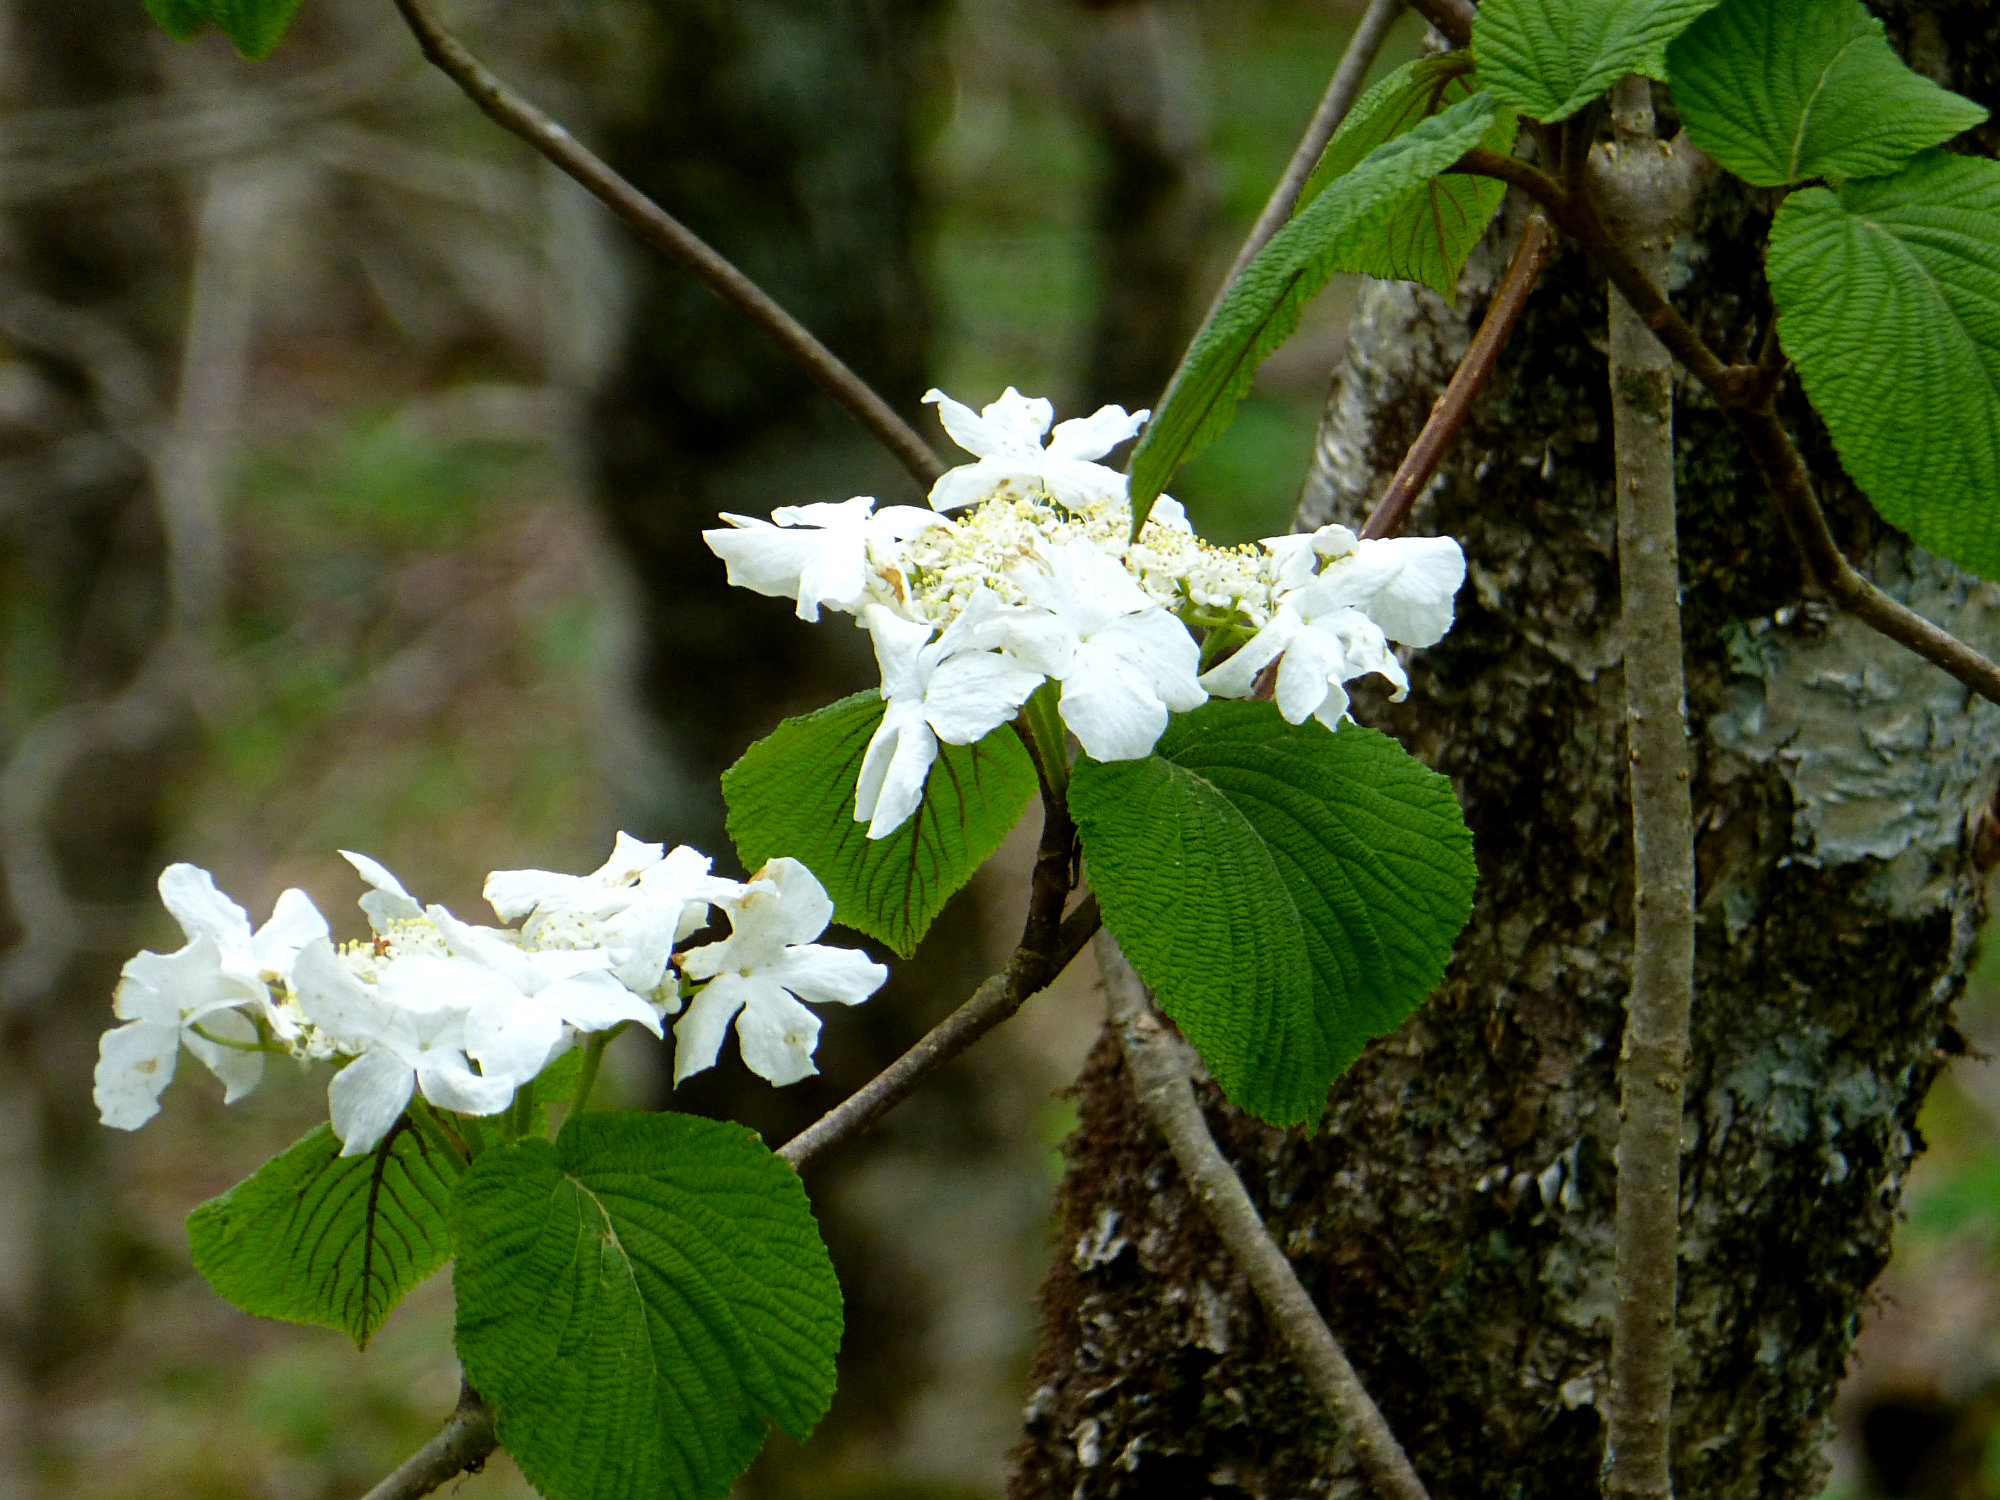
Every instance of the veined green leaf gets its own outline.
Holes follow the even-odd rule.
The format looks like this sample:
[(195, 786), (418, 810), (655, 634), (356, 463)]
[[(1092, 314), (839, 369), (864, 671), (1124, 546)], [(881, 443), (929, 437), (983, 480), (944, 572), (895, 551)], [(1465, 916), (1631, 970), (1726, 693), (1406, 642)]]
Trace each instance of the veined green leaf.
[(1351, 170), (1333, 179), (1305, 210), (1279, 231), (1237, 280), (1195, 342), (1184, 367), (1132, 455), (1130, 489), (1136, 531), (1177, 468), (1226, 430), (1259, 365), (1295, 331), (1303, 309), (1343, 261), (1355, 258), (1357, 245), (1382, 233), (1384, 223), (1413, 189), (1446, 170), (1493, 129), (1501, 107), (1491, 95), (1482, 93), (1463, 100), (1376, 148)]
[(224, 32), (246, 58), (260, 59), (268, 55), (282, 40), (304, 0), (145, 0), (145, 6), (157, 25), (177, 40), (188, 41), (211, 23)]
[[(1433, 177), (1409, 190), (1399, 203), (1384, 213), (1378, 232), (1351, 239), (1334, 269), (1382, 278), (1420, 281), (1454, 302), (1458, 278), (1469, 255), (1505, 197), (1506, 185), (1491, 179), (1452, 174)], [(1329, 143), (1305, 189), (1296, 212), (1302, 212), (1327, 184), (1352, 170), (1374, 150), (1479, 91), (1470, 57), (1462, 52), (1409, 62), (1379, 82), (1364, 96)], [(1514, 110), (1502, 108), (1481, 144), (1503, 154), (1512, 151), (1518, 123)]]
[(196, 1208), (187, 1220), (193, 1264), (220, 1296), (253, 1315), (343, 1329), (363, 1348), (402, 1296), (438, 1269), (453, 1253), (447, 1213), (463, 1164), (404, 1118), (371, 1153), (342, 1158), (342, 1143), (323, 1125), (226, 1193)]
[(1626, 74), (1658, 70), (1660, 49), (1719, 0), (1483, 0), (1475, 18), (1472, 49), (1483, 85), (1527, 116), (1550, 124), (1563, 119), (1601, 95)]
[(777, 854), (799, 859), (819, 878), (835, 904), (836, 920), (909, 957), (950, 896), (964, 885), (1011, 831), (1038, 785), (1032, 760), (1011, 727), (1004, 726), (972, 746), (942, 746), (917, 813), (891, 836), (870, 842), (854, 817), (855, 789), (865, 749), (886, 709), (879, 695), (870, 691), (783, 722), (771, 736), (754, 744), (722, 778), (730, 834), (745, 866), (753, 870)]
[(1920, 152), (1984, 121), (1986, 110), (1909, 69), (1891, 48), (1882, 26), (1858, 0), (1725, 0), (1674, 41), (1668, 55), (1675, 104), (1692, 140), (1724, 167), (1754, 185), (1779, 186), (1818, 177), (1847, 178), (1892, 173)]
[(769, 1421), (803, 1440), (830, 1404), (843, 1319), (839, 1288), (798, 1176), (744, 1127), (679, 1114), (587, 1114), (566, 1123), (553, 1144), (533, 1137), (487, 1150), (467, 1171), (456, 1198), (458, 1349), (469, 1379), (496, 1408), (500, 1441), (548, 1500), (720, 1500), (757, 1452)]
[(1330, 1085), (1370, 1039), (1392, 1030), (1435, 988), (1470, 909), (1475, 876), (1470, 841), (1448, 780), (1424, 768), (1384, 734), (1350, 725), (1332, 733), (1315, 722), (1288, 726), (1271, 703), (1215, 701), (1173, 720), (1152, 757), (1134, 762), (1078, 762), (1069, 801), (1082, 833), (1090, 881), (1111, 931), (1170, 1016), (1180, 1025), (1232, 1102), (1280, 1126), (1318, 1120)]
[(1895, 175), (1794, 192), (1781, 207), (1771, 233), (1768, 268), (1782, 344), (1836, 444), (1842, 464), (1884, 517), (1924, 546), (1985, 577), (2000, 578), (2000, 163), (1931, 151)]

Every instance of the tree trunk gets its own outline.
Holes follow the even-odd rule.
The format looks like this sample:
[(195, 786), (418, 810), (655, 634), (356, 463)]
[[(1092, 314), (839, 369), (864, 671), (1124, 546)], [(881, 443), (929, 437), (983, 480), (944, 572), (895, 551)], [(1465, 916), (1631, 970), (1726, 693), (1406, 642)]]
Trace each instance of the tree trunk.
[[(1631, 876), (1603, 285), (1573, 253), (1557, 261), (1410, 531), (1461, 537), (1470, 566), (1452, 635), (1412, 660), (1409, 701), (1356, 707), (1454, 780), (1475, 837), (1481, 880), (1477, 907), (1440, 993), (1337, 1083), (1318, 1134), (1266, 1129), (1204, 1092), (1212, 1125), (1435, 1496), (1572, 1497), (1596, 1492), (1609, 1342), (1615, 1076), (1631, 947)], [(1744, 453), (1711, 403), (1683, 381), (1675, 430), (1697, 842), (1697, 997), (1685, 1127), (1674, 1468), (1680, 1494), (1803, 1497), (1820, 1492), (1831, 1401), (1890, 1240), (1924, 1095), (1957, 1038), (1950, 1020), (1982, 910), (1973, 839), (1992, 796), (2000, 711), (1859, 625), (1804, 597), (1796, 559)], [(1355, 1468), (1133, 1107), (1115, 1043), (1104, 1040), (1081, 1078), (1043, 1331), (1012, 1496), (1361, 1494)], [(1506, 244), (1481, 252), (1457, 308), (1403, 284), (1370, 287), (1335, 381), (1299, 520), (1358, 522), (1421, 423), (1481, 313)], [(1849, 553), (1889, 590), (1990, 652), (2000, 647), (2000, 594), (1889, 532), (1841, 476), (1823, 436), (1796, 403), (1792, 410)], [(1740, 352), (1769, 315), (1759, 267), (1771, 195), (1717, 189), (1676, 261), (1674, 299), (1718, 345)], [(1896, 41), (1988, 107), (2000, 104), (2000, 30), (1992, 4), (1906, 5), (1888, 13)]]

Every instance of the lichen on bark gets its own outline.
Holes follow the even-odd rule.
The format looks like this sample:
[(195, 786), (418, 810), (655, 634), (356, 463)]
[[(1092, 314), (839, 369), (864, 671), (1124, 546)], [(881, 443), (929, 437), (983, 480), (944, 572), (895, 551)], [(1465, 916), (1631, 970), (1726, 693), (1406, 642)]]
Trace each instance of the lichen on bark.
[[(1470, 565), (1453, 634), (1412, 661), (1409, 701), (1356, 708), (1454, 780), (1476, 840), (1479, 902), (1442, 990), (1337, 1084), (1318, 1132), (1278, 1133), (1202, 1093), (1212, 1126), (1434, 1495), (1564, 1498), (1596, 1490), (1609, 1333), (1615, 1073), (1631, 946), (1631, 860), (1621, 757), (1624, 702), (1601, 284), (1573, 253), (1556, 264), (1410, 530), (1461, 537)], [(1981, 915), (1971, 836), (2000, 756), (1963, 687), (1807, 599), (1788, 543), (1722, 414), (1682, 382), (1675, 440), (1697, 840), (1697, 988), (1685, 1127), (1674, 1468), (1680, 1494), (1817, 1495), (1831, 1401), (1888, 1246), (1927, 1091)], [(1351, 1462), (1133, 1109), (1115, 1046), (1102, 1044), (1081, 1078), (1044, 1316), (1013, 1497), (1363, 1494)], [(1477, 257), (1456, 310), (1408, 286), (1371, 287), (1336, 379), (1300, 522), (1358, 521), (1413, 437), (1482, 311), (1506, 233)], [(1769, 314), (1757, 254), (1772, 208), (1767, 194), (1715, 189), (1674, 265), (1674, 300), (1715, 345), (1739, 355)], [(1882, 585), (1992, 650), (2000, 641), (1990, 589), (1919, 553), (1873, 518), (1796, 398), (1789, 408), (1848, 554)], [(1955, 85), (1992, 106), (1999, 34), (1993, 5), (1903, 6), (1889, 16), (1900, 45), (1914, 18), (1945, 39)]]

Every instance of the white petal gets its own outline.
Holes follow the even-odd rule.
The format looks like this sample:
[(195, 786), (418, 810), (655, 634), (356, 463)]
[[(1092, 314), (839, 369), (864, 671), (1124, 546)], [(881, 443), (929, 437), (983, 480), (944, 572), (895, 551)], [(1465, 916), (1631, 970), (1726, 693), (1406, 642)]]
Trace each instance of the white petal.
[(674, 1083), (677, 1087), (685, 1078), (714, 1066), (730, 1020), (744, 1004), (747, 982), (737, 975), (725, 975), (715, 980), (697, 993), (674, 1028), (676, 1043)]
[(1055, 426), (1046, 450), (1052, 457), (1075, 460), (1097, 460), (1138, 433), (1152, 414), (1148, 409), (1129, 414), (1119, 405), (1105, 405), (1089, 417), (1069, 420)]
[(299, 951), (312, 940), (330, 936), (329, 924), (302, 890), (286, 889), (278, 898), (271, 917), (256, 934), (252, 943), (254, 958), (261, 973), (273, 973), (287, 979)]
[(1465, 577), (1465, 560), (1458, 542), (1448, 537), (1370, 540), (1360, 543), (1364, 558), (1371, 548), (1396, 547), (1394, 557), (1399, 566), (1367, 606), (1367, 611), (1390, 639), (1415, 647), (1435, 645), (1449, 630), (1453, 620), (1453, 600)]
[(1147, 530), (1157, 525), (1163, 529), (1191, 535), (1193, 529), (1186, 515), (1184, 506), (1171, 496), (1163, 494), (1157, 498), (1148, 515)]
[(1198, 682), (1207, 692), (1217, 697), (1241, 699), (1251, 696), (1258, 675), (1284, 652), (1302, 627), (1298, 616), (1282, 608), (1272, 621), (1229, 657), (1199, 677)]
[(657, 1036), (662, 1034), (657, 1012), (609, 973), (598, 972), (579, 976), (550, 987), (537, 997), (537, 1002), (559, 1016), (564, 1021), (582, 1031), (606, 1030), (626, 1021), (635, 1022)]
[(1168, 711), (1140, 667), (1102, 649), (1087, 644), (1078, 651), (1075, 667), (1064, 683), (1060, 706), (1063, 721), (1092, 758), (1102, 762), (1138, 759), (1148, 756), (1168, 723)]
[(264, 1054), (225, 1045), (197, 1033), (194, 1024), (211, 1036), (231, 1041), (254, 1044), (260, 1040), (257, 1029), (247, 1016), (235, 1010), (220, 1010), (206, 1015), (187, 1029), (183, 1037), (184, 1044), (225, 1086), (225, 1104), (232, 1104), (255, 1089), (264, 1072)]
[(1015, 611), (1004, 618), (1006, 650), (1025, 667), (1042, 675), (1060, 680), (1070, 669), (1079, 638), (1072, 624), (1057, 614), (1043, 609)]
[(465, 1051), (478, 1060), (485, 1075), (506, 1080), (511, 1088), (539, 1074), (563, 1039), (561, 1016), (537, 1000), (519, 999), (510, 1004), (485, 1006), (466, 1017), (464, 1033)]
[(378, 934), (386, 933), (395, 922), (419, 919), (424, 914), (421, 905), (412, 898), (393, 874), (378, 862), (367, 856), (343, 849), (342, 854), (373, 890), (362, 897), (359, 904)]
[(918, 667), (920, 654), (933, 633), (929, 623), (905, 620), (880, 604), (870, 604), (860, 618), (870, 634), (882, 679), (881, 695), (888, 700), (922, 696), (922, 687)]
[(725, 562), (727, 583), (771, 597), (797, 598), (800, 573), (819, 551), (818, 532), (782, 530), (754, 518), (725, 515), (735, 529), (706, 530), (701, 535), (712, 551)]
[(378, 996), (342, 963), (327, 939), (318, 939), (303, 947), (293, 968), (292, 988), (308, 1018), (351, 1052), (381, 1041), (386, 1029), (386, 1011)]
[(1004, 441), (1016, 452), (1039, 455), (1044, 435), (1048, 432), (1054, 416), (1053, 404), (1045, 398), (1027, 398), (1009, 385), (997, 399), (982, 409), (982, 416), (989, 429), (1002, 435)]
[(1325, 632), (1306, 628), (1296, 633), (1279, 667), (1274, 696), (1283, 718), (1296, 726), (1319, 712), (1330, 694), (1337, 694), (1341, 703), (1335, 717), (1346, 712), (1346, 692), (1340, 685), (1345, 679), (1345, 653), (1338, 639)]
[(750, 996), (737, 1022), (740, 1050), (747, 1067), (776, 1086), (788, 1085), (818, 1072), (812, 1059), (821, 1025), (819, 1018), (783, 990), (771, 985)]
[(1042, 681), (1042, 676), (993, 651), (960, 652), (942, 663), (934, 672), (924, 704), (924, 717), (944, 744), (970, 745), (1012, 718)]
[(409, 1101), (415, 1083), (414, 1071), (390, 1052), (377, 1050), (366, 1053), (337, 1073), (328, 1088), (332, 1131), (343, 1141), (342, 1156), (361, 1155), (374, 1147), (393, 1125)]
[(1125, 501), (1128, 491), (1127, 476), (1107, 466), (1070, 460), (1052, 459), (1043, 466), (1042, 481), (1051, 498), (1071, 510), (1085, 510), (1102, 505), (1115, 505)]
[(205, 936), (214, 942), (219, 950), (248, 947), (251, 937), (249, 918), (243, 909), (217, 889), (209, 872), (191, 864), (179, 863), (168, 866), (159, 877), (158, 885), (163, 901), (191, 940)]
[(454, 1052), (431, 1054), (417, 1070), (417, 1082), (427, 1100), (441, 1108), (468, 1115), (487, 1116), (499, 1113), (511, 1103), (518, 1083), (514, 1078), (478, 1075), (473, 1073), (463, 1057)]
[(953, 440), (963, 449), (980, 457), (999, 456), (1007, 452), (1008, 446), (1005, 436), (995, 430), (976, 412), (933, 387), (922, 398), (923, 403), (937, 405), (941, 423)]
[(544, 903), (556, 903), (580, 892), (585, 883), (575, 876), (531, 869), (491, 871), (481, 893), (503, 921), (512, 922), (526, 916)]
[(1039, 480), (1037, 471), (1025, 470), (1005, 459), (983, 459), (975, 463), (952, 468), (935, 481), (928, 498), (935, 511), (941, 513), (969, 506), (985, 500), (1009, 484), (1031, 486)]
[[(868, 787), (873, 795), (866, 837), (872, 841), (887, 837), (903, 825), (918, 809), (930, 770), (938, 754), (938, 742), (928, 723), (914, 714), (908, 721), (898, 724), (893, 753), (876, 761), (875, 781)], [(857, 821), (861, 815), (861, 803), (857, 801)], [(869, 770), (868, 760), (864, 759), (864, 773)]]
[[(674, 943), (678, 940), (688, 904), (676, 899), (647, 899), (633, 905), (604, 924), (603, 936), (617, 981), (639, 995), (649, 994), (662, 983)], [(705, 916), (707, 903), (695, 903)]]
[(665, 855), (664, 845), (640, 840), (621, 830), (616, 834), (613, 851), (605, 863), (589, 877), (594, 882), (609, 886), (625, 886), (636, 882), (649, 870), (661, 863)]
[(761, 894), (730, 908), (734, 928), (754, 927), (759, 939), (778, 945), (808, 943), (820, 936), (834, 916), (834, 905), (820, 881), (806, 865), (791, 857), (769, 859), (753, 876), (752, 885), (775, 890), (775, 901), (762, 900)]
[(906, 540), (935, 527), (951, 528), (953, 524), (948, 519), (934, 511), (912, 506), (889, 506), (877, 512), (871, 521), (870, 532), (872, 537)]
[(886, 966), (871, 960), (859, 950), (822, 944), (802, 944), (789, 947), (778, 961), (758, 970), (759, 977), (768, 977), (801, 998), (817, 1003), (860, 1004), (886, 983), (889, 972)]
[(1313, 716), (1329, 729), (1337, 732), (1345, 721), (1351, 699), (1342, 684), (1330, 684), (1326, 697), (1322, 701)]
[(857, 533), (863, 530), (870, 520), (875, 501), (873, 497), (859, 495), (844, 502), (822, 502), (799, 506), (778, 507), (773, 511), (772, 520), (780, 527), (809, 527)]
[(160, 1095), (174, 1074), (182, 1034), (177, 1020), (171, 1025), (142, 1020), (106, 1031), (100, 1039), (100, 1055), (95, 1071), (93, 1096), (104, 1126), (130, 1131), (140, 1128), (158, 1112)]
[(1141, 669), (1155, 691), (1174, 711), (1185, 712), (1200, 706), (1207, 696), (1197, 678), (1201, 650), (1182, 621), (1164, 609), (1156, 607), (1137, 614), (1120, 617), (1091, 634), (1091, 645), (1111, 651)]
[(114, 999), (114, 1013), (120, 1020), (144, 1020), (178, 1027), (185, 1017), (236, 998), (235, 987), (224, 979), (217, 948), (211, 939), (202, 936), (167, 956), (144, 950), (125, 963)]
[(866, 537), (855, 533), (812, 533), (826, 539), (801, 569), (797, 594), (799, 618), (816, 622), (822, 605), (843, 612), (853, 612), (866, 595), (869, 577)]

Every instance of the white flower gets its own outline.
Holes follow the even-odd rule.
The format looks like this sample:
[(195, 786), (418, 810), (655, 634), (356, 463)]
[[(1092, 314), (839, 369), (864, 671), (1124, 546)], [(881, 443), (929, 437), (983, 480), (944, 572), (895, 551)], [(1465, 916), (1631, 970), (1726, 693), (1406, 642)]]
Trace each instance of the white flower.
[[(620, 832), (611, 858), (597, 872), (581, 877), (531, 870), (493, 872), (484, 893), (504, 921), (528, 916), (523, 935), (545, 947), (568, 948), (603, 947), (616, 977), (636, 994), (650, 995), (662, 984), (673, 945), (706, 924), (712, 903), (742, 893), (741, 884), (711, 876), (712, 859), (685, 844), (663, 855), (661, 845), (644, 843)], [(668, 1012), (679, 1010), (678, 995), (667, 996)]]
[(857, 781), (855, 820), (869, 822), (867, 838), (880, 839), (895, 831), (915, 812), (940, 743), (971, 744), (1011, 718), (1041, 682), (1041, 676), (998, 652), (981, 648), (997, 640), (1004, 611), (995, 596), (984, 592), (969, 603), (964, 613), (933, 642), (930, 625), (903, 620), (881, 605), (870, 605), (864, 614), (881, 671), (885, 714), (866, 750)]
[(888, 970), (857, 951), (814, 943), (833, 917), (833, 904), (811, 871), (794, 859), (772, 859), (753, 877), (744, 895), (725, 904), (733, 927), (728, 939), (690, 951), (681, 963), (689, 978), (708, 981), (677, 1025), (676, 1083), (715, 1064), (729, 1021), (734, 1018), (744, 1061), (752, 1070), (778, 1086), (791, 1083), (817, 1072), (812, 1059), (821, 1022), (799, 1002), (854, 1004), (864, 1001), (885, 982)]
[(1330, 729), (1339, 729), (1350, 705), (1344, 682), (1372, 672), (1387, 676), (1396, 686), (1395, 701), (1407, 694), (1408, 682), (1380, 627), (1359, 610), (1342, 605), (1314, 614), (1309, 590), (1300, 590), (1281, 602), (1270, 623), (1233, 655), (1201, 677), (1201, 685), (1220, 698), (1249, 698), (1262, 671), (1273, 661), (1279, 661), (1274, 696), (1284, 718), (1293, 725), (1315, 716)]
[(191, 864), (176, 863), (163, 870), (158, 883), (162, 900), (191, 942), (204, 938), (213, 944), (222, 978), (233, 987), (239, 998), (258, 1007), (282, 1038), (294, 1033), (295, 1025), (272, 1000), (272, 987), (285, 984), (300, 948), (313, 938), (328, 935), (328, 924), (303, 891), (289, 888), (279, 896), (270, 919), (253, 934), (246, 911), (217, 889), (209, 872)]
[[(309, 1018), (357, 1056), (335, 1076), (328, 1090), (332, 1128), (343, 1143), (342, 1155), (358, 1155), (372, 1148), (394, 1124), (416, 1089), (439, 1108), (471, 1115), (495, 1115), (511, 1102), (516, 1086), (511, 1078), (482, 1076), (473, 1071), (466, 1050), (468, 1017), (474, 1007), (464, 1003), (466, 982), (461, 974), (439, 975), (436, 967), (453, 961), (420, 956), (389, 965), (379, 985), (366, 984), (342, 963), (329, 942), (320, 938), (301, 951), (292, 984)], [(476, 965), (460, 964), (455, 968), (479, 972)]]
[(1062, 683), (1061, 717), (1089, 755), (1100, 761), (1136, 759), (1149, 755), (1167, 723), (1169, 712), (1197, 708), (1207, 697), (1197, 680), (1200, 649), (1181, 621), (1154, 602), (1117, 560), (1086, 541), (1048, 548), (1042, 566), (1023, 564), (1016, 576), (1032, 608), (1006, 619), (1008, 651), (1027, 665)]
[(870, 497), (857, 497), (846, 502), (778, 508), (770, 521), (727, 513), (721, 515), (731, 528), (703, 531), (704, 541), (726, 563), (728, 582), (768, 596), (797, 599), (799, 618), (817, 622), (821, 605), (851, 613), (859, 607), (869, 590), (872, 565), (892, 561), (896, 545), (930, 527), (951, 524), (939, 515), (915, 507), (893, 506), (871, 514), (875, 501)]
[(601, 1031), (631, 1020), (660, 1036), (663, 1032), (656, 1011), (610, 973), (611, 957), (601, 949), (528, 951), (509, 939), (512, 935), (465, 924), (439, 905), (428, 910), (451, 952), (451, 959), (412, 958), (390, 966), (382, 983), (405, 977), (414, 965), (423, 964), (422, 977), (436, 987), (438, 1002), (463, 1006), (467, 1013), (465, 1047), (486, 1075), (510, 1078), (517, 1085), (534, 1077), (562, 1049), (565, 1023), (580, 1031)]
[(257, 1044), (257, 1027), (236, 1008), (245, 1001), (238, 983), (223, 972), (220, 953), (212, 937), (198, 936), (172, 955), (143, 951), (125, 964), (114, 1004), (115, 1014), (129, 1024), (107, 1031), (101, 1039), (93, 1094), (104, 1125), (135, 1131), (159, 1111), (159, 1097), (174, 1074), (180, 1048), (184, 1044), (225, 1083), (225, 1102), (233, 1102), (254, 1088), (262, 1075), (263, 1053), (225, 1043)]
[(1450, 537), (1361, 539), (1351, 552), (1332, 558), (1317, 578), (1305, 586), (1311, 600), (1303, 602), (1307, 613), (1324, 614), (1344, 606), (1362, 610), (1393, 641), (1418, 648), (1436, 644), (1451, 629), (1454, 596), (1465, 580), (1465, 560), (1459, 544)]
[(1024, 398), (1012, 386), (979, 414), (934, 388), (921, 399), (938, 406), (942, 423), (958, 446), (977, 456), (977, 462), (950, 470), (935, 483), (929, 497), (934, 510), (949, 511), (1016, 489), (1044, 492), (1060, 505), (1073, 511), (1124, 498), (1127, 477), (1095, 461), (1138, 432), (1150, 415), (1149, 410), (1128, 414), (1119, 406), (1103, 406), (1089, 418), (1068, 420), (1056, 427), (1045, 449), (1042, 443), (1055, 414), (1048, 400)]

